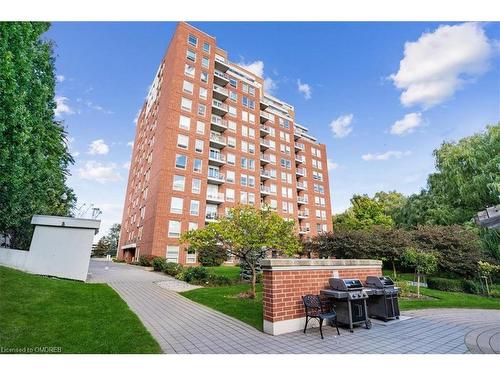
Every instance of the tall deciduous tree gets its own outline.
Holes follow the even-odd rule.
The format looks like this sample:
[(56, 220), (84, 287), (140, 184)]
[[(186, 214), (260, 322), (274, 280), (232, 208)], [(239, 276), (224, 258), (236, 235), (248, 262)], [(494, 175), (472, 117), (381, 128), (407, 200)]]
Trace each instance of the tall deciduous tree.
[(231, 209), (226, 217), (221, 218), (218, 222), (210, 223), (204, 228), (187, 232), (182, 237), (182, 241), (189, 244), (192, 249), (208, 248), (214, 246), (219, 246), (248, 266), (252, 274), (252, 288), (251, 295), (254, 299), (256, 292), (256, 270), (260, 262), (264, 257), (267, 250), (275, 250), (290, 255), (300, 251), (301, 247), (298, 237), (294, 232), (294, 222), (285, 220), (270, 209), (261, 210), (248, 206), (238, 206)]
[(61, 123), (54, 120), (54, 112), (56, 105), (54, 100), (55, 84), (54, 63), (52, 43), (41, 38), (49, 27), (49, 23), (29, 22), (0, 22), (0, 233), (6, 233), (12, 236), (12, 246), (26, 248), (31, 239), (31, 230), (30, 219), (33, 214), (44, 214), (67, 215), (75, 201), (74, 192), (65, 185), (69, 167), (73, 160), (67, 149), (66, 134)]
[(344, 213), (333, 218), (334, 230), (336, 226), (347, 229), (362, 229), (371, 227), (375, 225), (390, 226), (388, 227), (395, 225), (392, 217), (385, 213), (385, 207), (375, 199), (371, 198), (367, 195), (354, 195), (351, 199), (351, 207)]

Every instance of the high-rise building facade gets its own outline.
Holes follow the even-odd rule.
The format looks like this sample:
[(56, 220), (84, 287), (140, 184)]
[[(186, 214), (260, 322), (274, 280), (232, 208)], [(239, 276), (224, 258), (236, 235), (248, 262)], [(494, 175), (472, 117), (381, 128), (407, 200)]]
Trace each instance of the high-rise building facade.
[(130, 260), (149, 254), (166, 257), (169, 261), (190, 264), (196, 264), (196, 254), (190, 253), (178, 241), (182, 232), (199, 228), (225, 214), (228, 209), (238, 204), (246, 204), (258, 207), (268, 206), (283, 217), (296, 221), (297, 236), (309, 237), (332, 229), (326, 148), (308, 133), (307, 128), (295, 122), (294, 107), (266, 93), (262, 78), (228, 60), (227, 53), (216, 45), (216, 39), (185, 23), (179, 23), (151, 86), (148, 96), (138, 118), (122, 221), (118, 257)]

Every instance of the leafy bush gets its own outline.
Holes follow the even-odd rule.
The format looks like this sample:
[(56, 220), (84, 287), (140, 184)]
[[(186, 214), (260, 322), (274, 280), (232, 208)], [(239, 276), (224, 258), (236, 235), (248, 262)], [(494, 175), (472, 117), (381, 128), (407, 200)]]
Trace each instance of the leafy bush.
[(207, 280), (209, 285), (218, 286), (232, 285), (232, 280), (227, 276), (223, 275), (219, 275), (209, 274), (208, 280)]
[(454, 292), (464, 292), (464, 286), (462, 280), (451, 279), (443, 278), (432, 277), (427, 279), (427, 284), (429, 288), (443, 291)]
[(476, 282), (472, 280), (463, 280), (463, 288), (465, 293), (474, 294), (481, 294), (481, 289), (480, 285)]
[(164, 268), (166, 264), (167, 263), (165, 258), (161, 257), (156, 257), (152, 260), (151, 265), (152, 265), (154, 270), (157, 271), (163, 271)]
[(403, 297), (408, 297), (410, 293), (410, 286), (409, 282), (405, 280), (400, 280), (402, 281), (396, 281), (395, 284), (400, 290), (400, 296)]
[(151, 266), (153, 260), (156, 256), (149, 254), (147, 255), (143, 255), (139, 257), (139, 262), (141, 266)]
[(208, 267), (219, 266), (223, 264), (228, 258), (226, 250), (218, 246), (212, 247), (203, 247), (198, 250), (197, 259), (199, 263), (203, 266)]
[(196, 267), (186, 267), (179, 273), (175, 277), (178, 279), (195, 285), (214, 286), (230, 285), (233, 282), (230, 278), (224, 275), (216, 275), (209, 272), (208, 269), (202, 266), (198, 266)]
[(175, 277), (176, 276), (182, 272), (184, 268), (181, 264), (170, 262), (166, 262), (163, 268), (163, 272), (167, 274), (168, 275)]

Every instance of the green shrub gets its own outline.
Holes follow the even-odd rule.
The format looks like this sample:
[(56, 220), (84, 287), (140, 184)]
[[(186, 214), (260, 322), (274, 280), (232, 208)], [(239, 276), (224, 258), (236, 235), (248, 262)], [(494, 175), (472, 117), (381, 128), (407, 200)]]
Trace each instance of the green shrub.
[(429, 288), (443, 291), (454, 292), (464, 292), (464, 289), (462, 280), (449, 279), (445, 278), (431, 277), (427, 279), (427, 284)]
[(195, 267), (186, 267), (181, 270), (175, 277), (180, 280), (196, 285), (211, 286), (218, 286), (229, 285), (233, 282), (230, 278), (224, 275), (216, 275), (209, 272), (208, 269), (202, 266)]
[(157, 271), (163, 271), (164, 268), (166, 264), (166, 259), (162, 257), (156, 257), (152, 260), (151, 265), (152, 265), (154, 270)]
[(471, 294), (481, 294), (481, 290), (480, 285), (476, 282), (472, 280), (463, 280), (463, 282), (462, 283), (464, 292)]
[(139, 262), (141, 266), (151, 266), (153, 260), (156, 256), (149, 254), (147, 255), (143, 255), (139, 257)]
[(175, 277), (176, 276), (182, 272), (184, 268), (181, 264), (170, 262), (166, 262), (163, 268), (163, 272), (170, 276), (171, 276)]
[(220, 266), (228, 259), (226, 250), (218, 246), (213, 248), (209, 247), (205, 248), (201, 248), (198, 250), (197, 259), (199, 263), (203, 266), (207, 267)]
[(221, 286), (230, 285), (232, 284), (232, 280), (227, 276), (223, 275), (219, 275), (209, 274), (208, 280), (207, 280), (209, 285), (214, 286)]
[(409, 282), (405, 280), (403, 280), (395, 282), (396, 288), (397, 286), (400, 290), (400, 296), (403, 297), (408, 297), (411, 291)]
[(490, 290), (490, 296), (496, 298), (500, 298), (500, 290)]

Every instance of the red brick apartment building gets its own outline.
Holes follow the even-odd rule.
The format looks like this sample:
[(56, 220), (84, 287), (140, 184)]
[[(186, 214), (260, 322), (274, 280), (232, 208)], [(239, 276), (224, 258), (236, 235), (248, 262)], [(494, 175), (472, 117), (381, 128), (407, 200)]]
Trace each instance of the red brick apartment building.
[(263, 79), (228, 60), (227, 52), (218, 47), (215, 38), (181, 21), (177, 27), (166, 54), (159, 67), (147, 98), (138, 118), (123, 215), (118, 257), (130, 260), (149, 254), (166, 257), (169, 261), (190, 264), (196, 263), (196, 254), (188, 252), (179, 242), (180, 233), (200, 227), (224, 214), (231, 207), (238, 204), (247, 204), (257, 207), (268, 206), (284, 217), (295, 221), (298, 235), (305, 237), (332, 230), (326, 148), (308, 133), (307, 128), (295, 122), (294, 107), (264, 92)]

